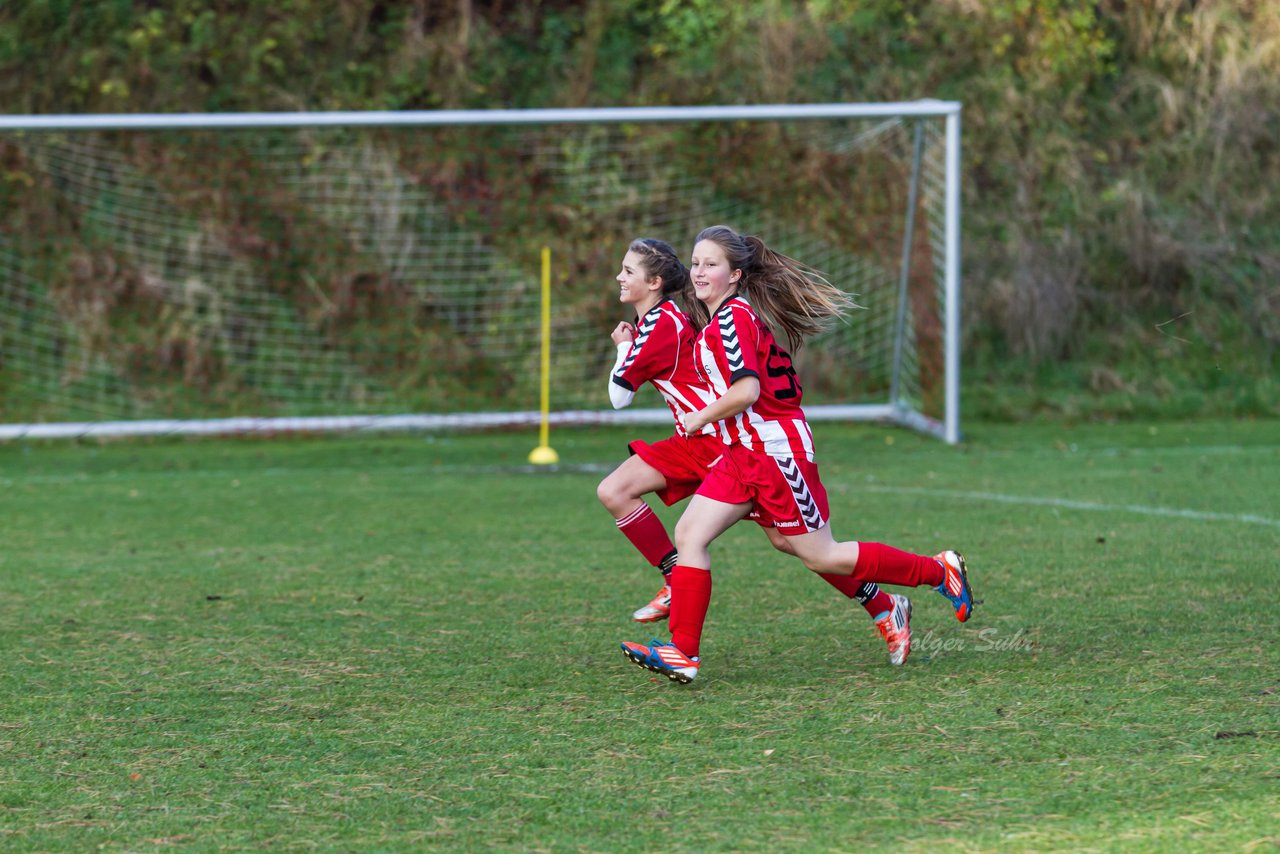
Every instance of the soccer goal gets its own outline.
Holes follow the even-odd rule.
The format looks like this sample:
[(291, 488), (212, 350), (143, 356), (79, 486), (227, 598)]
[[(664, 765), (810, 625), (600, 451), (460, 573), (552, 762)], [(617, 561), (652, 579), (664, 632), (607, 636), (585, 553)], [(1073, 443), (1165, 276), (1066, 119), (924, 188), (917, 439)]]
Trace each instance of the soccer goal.
[(457, 428), (533, 424), (540, 422), (542, 296), (540, 258), (551, 255), (550, 423), (667, 422), (671, 416), (651, 389), (620, 413), (609, 407), (606, 378), (615, 352), (608, 333), (625, 314), (614, 277), (631, 238), (664, 238), (685, 255), (703, 226), (726, 223), (821, 271), (862, 307), (797, 354), (810, 418), (884, 421), (959, 441), (960, 104), (926, 100), (911, 103), (538, 110), (55, 116), (0, 116), (0, 439), (153, 434)]

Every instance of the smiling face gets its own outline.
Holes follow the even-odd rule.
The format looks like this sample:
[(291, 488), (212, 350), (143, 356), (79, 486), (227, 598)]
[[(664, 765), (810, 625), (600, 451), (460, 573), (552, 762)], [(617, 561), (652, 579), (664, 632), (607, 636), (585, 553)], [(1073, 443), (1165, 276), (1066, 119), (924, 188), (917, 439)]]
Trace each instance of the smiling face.
[(620, 286), (619, 295), (619, 302), (637, 307), (639, 313), (656, 302), (660, 296), (662, 284), (660, 277), (649, 275), (642, 258), (634, 252), (628, 251), (623, 260), (622, 267), (616, 278)]
[(742, 274), (741, 269), (731, 268), (723, 248), (716, 242), (709, 240), (702, 240), (695, 245), (690, 267), (690, 272), (697, 298), (704, 303), (713, 314), (725, 300), (735, 293)]

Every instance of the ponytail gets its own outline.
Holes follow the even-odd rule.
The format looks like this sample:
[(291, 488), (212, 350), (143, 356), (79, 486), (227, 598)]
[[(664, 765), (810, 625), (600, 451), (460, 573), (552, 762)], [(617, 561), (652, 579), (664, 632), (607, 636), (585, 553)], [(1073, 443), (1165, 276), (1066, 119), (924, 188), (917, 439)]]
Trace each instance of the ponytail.
[(830, 321), (856, 306), (851, 296), (832, 285), (822, 273), (796, 260), (771, 249), (757, 236), (742, 236), (726, 225), (704, 228), (695, 241), (711, 240), (723, 249), (731, 269), (742, 269), (738, 289), (769, 323), (782, 331), (792, 354), (800, 350), (807, 338), (825, 331), (830, 325)]

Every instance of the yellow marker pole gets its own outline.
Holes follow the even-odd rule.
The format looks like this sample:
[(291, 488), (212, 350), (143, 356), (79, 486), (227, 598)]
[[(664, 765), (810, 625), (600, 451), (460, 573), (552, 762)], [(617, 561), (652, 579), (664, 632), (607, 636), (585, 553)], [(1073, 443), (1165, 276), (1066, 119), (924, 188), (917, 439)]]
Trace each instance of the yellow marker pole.
[(550, 247), (543, 247), (541, 255), (542, 260), (541, 367), (541, 378), (540, 425), (539, 444), (529, 455), (529, 463), (536, 465), (549, 465), (558, 463), (559, 459), (555, 450), (549, 446), (550, 359), (550, 300), (551, 296), (550, 261)]

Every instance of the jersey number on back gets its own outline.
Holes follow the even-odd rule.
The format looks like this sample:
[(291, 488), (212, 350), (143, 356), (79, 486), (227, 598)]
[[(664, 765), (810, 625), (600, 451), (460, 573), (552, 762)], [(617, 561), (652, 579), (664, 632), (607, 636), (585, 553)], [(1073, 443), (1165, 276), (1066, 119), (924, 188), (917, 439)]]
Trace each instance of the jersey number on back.
[(771, 347), (766, 371), (769, 377), (774, 379), (783, 378), (787, 384), (784, 388), (781, 383), (776, 383), (770, 390), (774, 397), (779, 400), (787, 400), (795, 398), (801, 393), (801, 388), (789, 354), (774, 343)]

